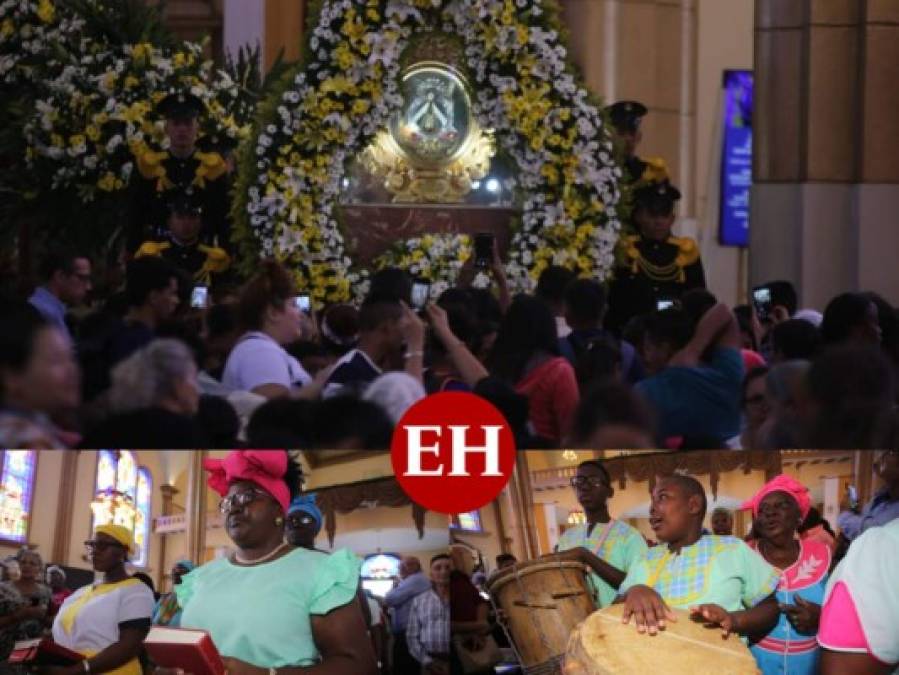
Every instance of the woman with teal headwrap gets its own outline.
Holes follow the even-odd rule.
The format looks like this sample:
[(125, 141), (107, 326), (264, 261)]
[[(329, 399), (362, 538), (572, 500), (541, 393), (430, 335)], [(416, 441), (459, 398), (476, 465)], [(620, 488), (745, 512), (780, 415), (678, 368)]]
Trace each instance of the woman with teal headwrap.
[(190, 560), (184, 559), (176, 562), (171, 572), (173, 587), (172, 591), (161, 596), (154, 609), (152, 620), (154, 625), (179, 627), (181, 618), (181, 609), (178, 603), (176, 595), (174, 591), (174, 586), (181, 583), (181, 577), (194, 569), (196, 567)]
[(315, 493), (306, 493), (296, 497), (290, 502), (285, 525), (285, 538), (292, 545), (314, 550), (314, 540), (322, 528), (323, 516), (316, 504)]

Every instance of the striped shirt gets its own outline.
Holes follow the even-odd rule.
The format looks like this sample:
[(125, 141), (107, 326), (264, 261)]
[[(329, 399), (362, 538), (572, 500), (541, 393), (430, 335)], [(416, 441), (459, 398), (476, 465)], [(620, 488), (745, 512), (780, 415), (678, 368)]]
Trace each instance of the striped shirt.
[(417, 596), (413, 601), (406, 632), (407, 642), (410, 654), (420, 663), (424, 665), (431, 663), (435, 655), (448, 655), (450, 650), (450, 605), (448, 600), (443, 601), (433, 588), (428, 591)]

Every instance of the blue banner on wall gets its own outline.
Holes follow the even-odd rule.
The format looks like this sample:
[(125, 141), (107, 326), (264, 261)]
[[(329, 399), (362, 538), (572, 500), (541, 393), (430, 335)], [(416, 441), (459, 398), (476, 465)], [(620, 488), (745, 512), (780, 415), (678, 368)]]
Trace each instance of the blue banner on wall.
[(739, 70), (728, 70), (724, 72), (723, 85), (724, 89), (722, 162), (721, 167), (719, 236), (721, 245), (747, 247), (749, 239), (749, 196), (752, 179), (752, 132), (753, 76), (751, 71)]

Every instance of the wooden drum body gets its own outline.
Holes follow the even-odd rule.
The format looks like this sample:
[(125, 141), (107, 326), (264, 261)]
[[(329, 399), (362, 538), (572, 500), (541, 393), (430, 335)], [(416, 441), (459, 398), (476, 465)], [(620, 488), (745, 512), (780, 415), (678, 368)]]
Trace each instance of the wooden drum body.
[(572, 630), (596, 609), (583, 564), (548, 557), (540, 560), (524, 562), (502, 571), (488, 582), (488, 589), (495, 606), (503, 611), (505, 627), (526, 675), (550, 675), (561, 672), (561, 665)]
[(688, 612), (675, 609), (678, 621), (666, 623), (666, 628), (654, 636), (638, 633), (633, 621), (624, 625), (621, 620), (624, 604), (617, 604), (596, 612), (578, 626), (571, 636), (565, 661), (565, 675), (621, 675), (662, 673), (669, 675), (759, 675), (760, 671), (750, 651), (735, 634), (723, 640), (720, 628), (707, 628), (702, 624), (691, 620)]

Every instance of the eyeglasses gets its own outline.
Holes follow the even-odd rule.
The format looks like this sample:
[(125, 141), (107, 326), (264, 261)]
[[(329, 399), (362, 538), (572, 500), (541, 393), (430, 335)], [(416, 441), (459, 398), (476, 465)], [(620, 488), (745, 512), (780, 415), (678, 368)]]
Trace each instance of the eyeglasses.
[(595, 476), (591, 477), (581, 476), (574, 476), (570, 478), (570, 485), (575, 488), (588, 486), (595, 487), (600, 487), (606, 485), (606, 482), (601, 477)]
[(84, 542), (85, 548), (89, 551), (96, 551), (101, 552), (111, 547), (125, 548), (121, 543), (112, 541), (92, 540), (88, 540)]
[(306, 513), (294, 513), (296, 514), (289, 515), (286, 520), (287, 525), (296, 528), (304, 526), (309, 526), (315, 523), (315, 519), (310, 515)]
[(258, 499), (269, 497), (268, 494), (260, 490), (246, 490), (224, 498), (219, 504), (219, 509), (221, 513), (226, 515), (236, 508), (242, 509)]

